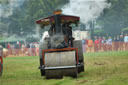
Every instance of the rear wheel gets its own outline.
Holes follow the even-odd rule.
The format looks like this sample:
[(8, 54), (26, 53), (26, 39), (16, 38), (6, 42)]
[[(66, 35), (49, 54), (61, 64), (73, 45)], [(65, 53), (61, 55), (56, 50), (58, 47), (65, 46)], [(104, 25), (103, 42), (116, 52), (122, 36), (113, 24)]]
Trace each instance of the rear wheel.
[[(43, 60), (42, 56), (43, 58), (42, 54), (42, 50), (49, 48), (47, 47), (47, 43), (49, 42), (45, 41), (44, 42), (40, 42), (39, 47), (39, 55), (40, 59), (39, 57), (40, 65), (41, 68), (43, 64)], [(41, 69), (40, 68), (41, 76), (44, 76), (45, 74), (45, 70)]]
[(73, 43), (73, 47), (76, 48), (78, 48), (78, 50), (79, 62), (81, 66), (79, 67), (78, 68), (78, 73), (83, 72), (84, 72), (84, 59), (82, 47), (82, 41), (80, 40), (75, 40)]
[[(45, 74), (45, 70), (41, 69), (40, 70), (41, 76), (44, 76)], [(40, 68), (42, 65), (42, 59), (40, 59)]]
[[(41, 50), (39, 54), (40, 56), (40, 67), (42, 67), (43, 63), (42, 57), (42, 53)], [(44, 76), (45, 74), (45, 70), (40, 69), (41, 76)]]
[(2, 74), (3, 70), (3, 66), (1, 62), (0, 63), (0, 77)]

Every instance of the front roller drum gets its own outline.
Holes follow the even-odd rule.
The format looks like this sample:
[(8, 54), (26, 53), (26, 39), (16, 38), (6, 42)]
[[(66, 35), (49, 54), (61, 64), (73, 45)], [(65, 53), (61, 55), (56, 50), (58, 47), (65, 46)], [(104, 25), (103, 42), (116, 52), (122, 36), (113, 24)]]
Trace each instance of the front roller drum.
[(72, 68), (70, 69), (65, 69), (62, 71), (64, 76), (71, 76), (69, 77), (77, 78), (78, 72), (77, 68)]
[(68, 69), (62, 69), (52, 70), (48, 70), (44, 71), (46, 72), (46, 77), (47, 79), (56, 78), (62, 78), (64, 76), (69, 76), (75, 78), (77, 77), (78, 71), (77, 73), (77, 68), (70, 68)]
[(53, 52), (45, 53), (45, 68), (46, 72), (45, 70), (46, 78), (63, 78), (61, 77), (66, 76), (77, 77), (77, 73), (76, 60), (76, 54), (75, 56), (76, 52), (74, 51), (63, 51), (59, 52)]
[(45, 71), (46, 77), (47, 79), (56, 78), (62, 78), (61, 70), (47, 70)]

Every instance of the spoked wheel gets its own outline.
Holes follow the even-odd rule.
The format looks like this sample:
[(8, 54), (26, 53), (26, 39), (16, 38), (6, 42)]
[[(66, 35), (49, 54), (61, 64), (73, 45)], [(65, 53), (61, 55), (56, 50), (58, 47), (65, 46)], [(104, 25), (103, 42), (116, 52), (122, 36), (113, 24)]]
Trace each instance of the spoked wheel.
[(1, 62), (0, 63), (0, 77), (2, 74), (3, 70), (3, 66)]

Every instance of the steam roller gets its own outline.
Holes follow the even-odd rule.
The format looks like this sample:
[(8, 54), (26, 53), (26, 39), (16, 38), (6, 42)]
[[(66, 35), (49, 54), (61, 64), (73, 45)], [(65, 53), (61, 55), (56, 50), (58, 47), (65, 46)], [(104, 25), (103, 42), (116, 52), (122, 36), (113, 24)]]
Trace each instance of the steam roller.
[(39, 48), (40, 47), (39, 51), (40, 59), (40, 64), (39, 68), (41, 73), (41, 76), (46, 76), (47, 79), (52, 78), (61, 78), (64, 76), (70, 76), (76, 78), (78, 74), (79, 73), (84, 71), (84, 59), (82, 49), (82, 41), (80, 40), (75, 40), (75, 39), (72, 35), (72, 28), (71, 24), (76, 24), (76, 27), (79, 22), (80, 18), (76, 16), (63, 15), (61, 12), (61, 10), (57, 10), (53, 12), (55, 13), (53, 14), (55, 15), (51, 16), (37, 20), (36, 23), (42, 28), (40, 29), (47, 28), (48, 30), (48, 36), (44, 37), (40, 42)]

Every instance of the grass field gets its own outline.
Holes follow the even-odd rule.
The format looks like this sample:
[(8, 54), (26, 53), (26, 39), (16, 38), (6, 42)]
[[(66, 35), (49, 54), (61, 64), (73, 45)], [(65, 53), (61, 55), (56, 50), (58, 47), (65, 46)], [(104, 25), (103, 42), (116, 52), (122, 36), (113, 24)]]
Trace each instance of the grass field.
[(26, 57), (9, 57), (4, 59), (4, 71), (2, 76), (0, 79), (0, 85), (128, 85), (128, 51), (120, 51), (118, 52), (112, 52), (94, 53), (90, 53), (84, 54), (85, 56), (84, 61), (85, 59), (85, 72), (79, 74), (78, 77), (78, 78), (65, 77), (62, 79), (54, 79), (46, 80), (45, 77), (41, 77), (40, 74), (40, 72), (38, 68), (39, 64), (39, 59), (37, 56), (31, 57), (32, 56)]

